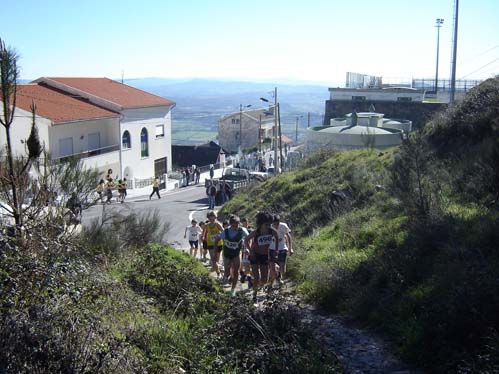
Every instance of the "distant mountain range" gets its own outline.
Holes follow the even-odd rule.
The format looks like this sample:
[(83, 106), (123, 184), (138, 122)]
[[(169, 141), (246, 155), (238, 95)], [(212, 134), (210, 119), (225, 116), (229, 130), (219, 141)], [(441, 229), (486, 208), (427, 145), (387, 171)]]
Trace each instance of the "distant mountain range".
[(274, 87), (278, 87), (278, 99), (281, 109), (281, 121), (283, 125), (283, 133), (294, 139), (296, 135), (296, 117), (304, 116), (299, 119), (299, 139), (303, 134), (307, 125), (307, 113), (310, 113), (311, 125), (322, 124), (322, 117), (325, 107), (325, 102), (329, 97), (328, 85), (298, 84), (281, 84), (262, 82), (229, 81), (210, 79), (192, 79), (186, 80), (162, 78), (142, 78), (140, 79), (128, 79), (123, 82), (129, 85), (175, 101), (177, 104), (172, 113), (173, 133), (173, 140), (175, 144), (191, 144), (215, 139), (218, 131), (218, 120), (221, 116), (239, 111), (240, 104), (249, 105), (253, 108), (264, 107), (268, 105), (258, 98), (263, 97), (267, 99), (272, 103)]
[(185, 80), (161, 78), (127, 79), (124, 83), (173, 100), (177, 102), (177, 110), (181, 111), (186, 107), (199, 107), (204, 109), (223, 110), (226, 114), (238, 110), (240, 104), (246, 105), (250, 104), (256, 107), (263, 106), (259, 98), (264, 97), (273, 101), (271, 93), (276, 86), (278, 90), (278, 98), (283, 111), (311, 112), (318, 113), (324, 111), (324, 102), (329, 96), (328, 87), (324, 85), (296, 85), (255, 82), (235, 81), (228, 81), (209, 79), (195, 79)]

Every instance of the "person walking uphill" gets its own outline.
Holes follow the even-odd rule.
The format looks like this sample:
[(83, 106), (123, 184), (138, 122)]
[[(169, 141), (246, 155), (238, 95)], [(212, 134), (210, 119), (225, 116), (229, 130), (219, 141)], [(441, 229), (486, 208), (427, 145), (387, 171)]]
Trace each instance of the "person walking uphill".
[(158, 199), (161, 199), (161, 197), (159, 193), (159, 186), (160, 182), (158, 177), (155, 177), (155, 178), (152, 185), (153, 189), (152, 193), (151, 193), (149, 197), (150, 201), (151, 199), (155, 192), (156, 193), (158, 197)]
[[(243, 227), (239, 227), (240, 221), (238, 216), (232, 215), (229, 219), (229, 227), (223, 230), (216, 238), (223, 240), (223, 249), (224, 273), (224, 281), (231, 277), (231, 296), (235, 298), (236, 292), (236, 287), (238, 279), (238, 274), (240, 266), (240, 253), (243, 246), (243, 241), (244, 237), (248, 236), (248, 231)], [(214, 249), (217, 250), (217, 240), (214, 240)]]
[[(222, 244), (224, 243), (217, 237), (224, 230), (222, 226), (218, 220), (216, 215), (214, 211), (209, 211), (207, 214), (208, 223), (205, 226), (203, 234), (202, 232), (202, 237), (206, 237), (207, 247), (209, 252), (212, 265), (212, 271), (216, 271), (218, 278), (220, 275), (220, 270), (218, 264)], [(217, 249), (214, 248), (216, 243)]]
[[(257, 294), (259, 286), (263, 286), (268, 282), (269, 260), (269, 247), (274, 239), (278, 243), (278, 235), (276, 230), (271, 227), (272, 219), (273, 218), (271, 214), (266, 212), (259, 212), (256, 217), (256, 222), (257, 228), (244, 238), (244, 242), (246, 247), (250, 248), (250, 260), (254, 282), (253, 285), (253, 301), (257, 302)], [(250, 240), (252, 240), (252, 243), (250, 247)]]

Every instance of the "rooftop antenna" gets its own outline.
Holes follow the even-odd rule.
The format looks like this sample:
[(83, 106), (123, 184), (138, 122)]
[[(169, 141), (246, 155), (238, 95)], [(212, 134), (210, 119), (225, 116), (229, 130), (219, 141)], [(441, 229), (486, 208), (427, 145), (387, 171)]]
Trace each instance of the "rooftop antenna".
[(451, 68), (450, 97), (449, 99), (450, 105), (453, 105), (455, 100), (456, 80), (456, 70), (457, 48), (458, 22), (459, 0), (455, 0), (454, 5), (454, 21), (453, 42), (452, 57), (451, 64)]

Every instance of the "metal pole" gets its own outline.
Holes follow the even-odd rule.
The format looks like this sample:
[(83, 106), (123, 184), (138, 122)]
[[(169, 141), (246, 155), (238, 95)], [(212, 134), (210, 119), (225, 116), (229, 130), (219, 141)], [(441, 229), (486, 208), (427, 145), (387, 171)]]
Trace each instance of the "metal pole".
[(240, 118), (239, 126), (240, 124), (239, 141), (239, 145), (241, 152), (242, 150), (242, 104), (240, 104), (240, 113), (239, 120)]
[(277, 87), (275, 87), (274, 92), (274, 139), (275, 137), (274, 146), (274, 166), (275, 174), (279, 173), (278, 172), (278, 166), (277, 168), (278, 160), (278, 147), (279, 143), (278, 138), (279, 131), (278, 130), (278, 116), (277, 95)]
[(451, 80), (450, 105), (454, 104), (455, 99), (456, 71), (457, 49), (458, 24), (458, 16), (459, 4), (459, 0), (455, 0), (455, 9), (454, 22), (453, 45), (452, 61)]
[(297, 144), (298, 142), (298, 126), (299, 116), (296, 116), (296, 120), (295, 135), (295, 140)]
[(260, 113), (259, 118), (259, 124), (258, 141), (258, 151), (261, 156), (262, 145), (261, 138), (261, 129), (262, 117)]
[(436, 64), (435, 84), (435, 96), (437, 95), (438, 89), (438, 83), (439, 63), (439, 38), (440, 28), (441, 28), (444, 21), (444, 19), (437, 18), (436, 20), (437, 34), (437, 45)]

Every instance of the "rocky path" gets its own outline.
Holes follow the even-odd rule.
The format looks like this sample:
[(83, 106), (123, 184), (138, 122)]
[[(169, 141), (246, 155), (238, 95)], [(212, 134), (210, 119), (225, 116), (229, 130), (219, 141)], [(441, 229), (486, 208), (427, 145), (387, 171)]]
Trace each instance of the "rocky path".
[[(331, 315), (307, 303), (293, 291), (291, 282), (287, 282), (279, 291), (286, 294), (288, 300), (303, 312), (303, 321), (308, 324), (316, 331), (318, 336), (324, 340), (330, 349), (337, 356), (347, 373), (356, 374), (422, 374), (421, 371), (411, 369), (391, 354), (385, 342), (380, 338), (364, 330), (351, 325), (339, 316)], [(251, 294), (247, 290), (247, 285), (238, 283), (238, 294), (244, 294), (249, 298)], [(224, 289), (229, 293), (230, 285), (223, 285)], [(210, 274), (216, 278), (215, 273)]]

